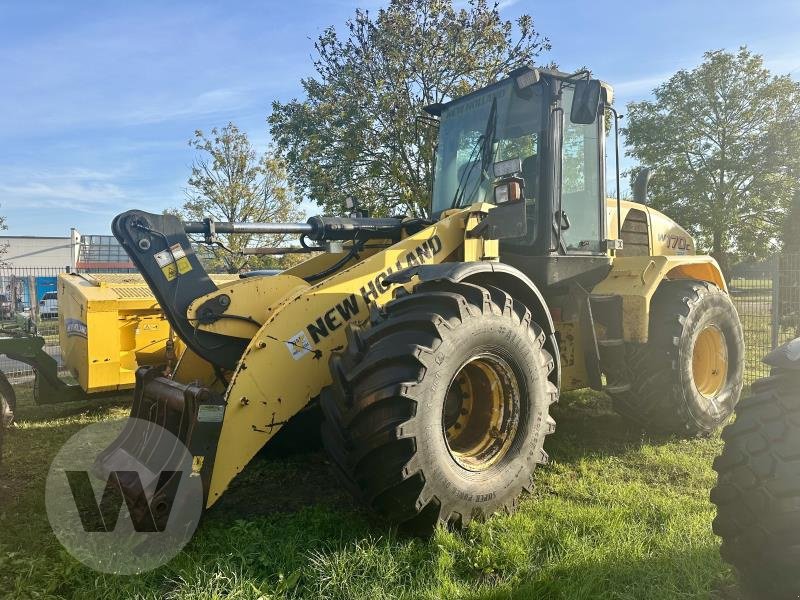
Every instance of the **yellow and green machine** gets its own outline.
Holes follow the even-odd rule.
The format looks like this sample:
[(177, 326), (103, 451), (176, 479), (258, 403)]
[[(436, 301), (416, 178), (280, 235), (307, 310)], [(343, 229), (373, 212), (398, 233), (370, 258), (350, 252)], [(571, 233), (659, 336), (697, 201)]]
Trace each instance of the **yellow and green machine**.
[[(26, 324), (4, 330), (0, 336), (0, 354), (33, 367), (35, 377), (34, 396), (38, 404), (51, 404), (116, 394), (134, 388), (136, 369), (141, 366), (167, 366), (183, 352), (183, 343), (172, 334), (170, 325), (153, 294), (141, 275), (126, 273), (101, 274), (61, 273), (58, 279), (57, 287), (59, 300), (59, 346), (61, 363), (46, 350), (46, 339)], [(17, 395), (5, 375), (0, 371), (0, 389), (2, 425), (7, 427), (13, 421)], [(237, 279), (237, 275), (214, 275), (214, 281), (221, 283)], [(67, 370), (74, 382), (60, 375), (61, 370)]]
[[(174, 336), (161, 308), (141, 275), (117, 273), (101, 274), (61, 273), (58, 280), (59, 308), (59, 341), (64, 364), (84, 392), (90, 394), (116, 391), (134, 388), (136, 370), (139, 366), (154, 365), (167, 365), (183, 352), (184, 344)], [(237, 275), (214, 275), (214, 281), (220, 284), (237, 279)]]
[[(519, 494), (533, 486), (536, 466), (547, 461), (544, 438), (556, 428), (549, 410), (561, 390), (589, 387), (608, 392), (617, 410), (636, 426), (682, 435), (707, 434), (730, 416), (742, 388), (743, 333), (716, 261), (697, 253), (691, 236), (673, 221), (645, 204), (646, 181), (636, 182), (634, 202), (606, 199), (605, 113), (613, 112), (611, 88), (582, 72), (570, 74), (524, 67), (485, 89), (426, 110), (439, 129), (430, 218), (313, 217), (305, 223), (183, 223), (173, 216), (131, 210), (116, 217), (111, 229), (138, 268), (184, 348), (174, 369), (139, 368), (132, 415), (169, 428), (190, 448), (210, 508), (258, 451), (300, 412), (320, 411), (322, 441), (343, 483), (376, 512), (414, 531), (426, 531), (438, 524), (460, 528), (472, 518), (514, 508)], [(209, 278), (186, 235), (203, 235), (208, 244), (235, 233), (297, 233), (304, 249), (321, 252), (283, 273), (218, 283)], [(123, 436), (97, 459), (100, 472), (118, 451), (140, 452), (149, 442)], [(164, 510), (154, 517), (166, 519), (171, 501), (166, 483), (150, 504)]]

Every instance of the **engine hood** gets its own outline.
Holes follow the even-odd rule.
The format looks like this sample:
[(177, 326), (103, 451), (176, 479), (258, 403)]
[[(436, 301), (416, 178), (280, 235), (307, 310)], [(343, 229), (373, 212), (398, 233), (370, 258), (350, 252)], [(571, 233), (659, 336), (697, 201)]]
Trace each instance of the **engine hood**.
[[(695, 243), (691, 235), (674, 221), (662, 213), (645, 205), (629, 201), (621, 201), (622, 225), (622, 238), (626, 245), (622, 252), (627, 254), (628, 246), (640, 248), (638, 253), (645, 254), (644, 240), (647, 240), (648, 254), (655, 256), (696, 255)], [(617, 239), (617, 204), (616, 199), (608, 198), (607, 205), (608, 239)]]

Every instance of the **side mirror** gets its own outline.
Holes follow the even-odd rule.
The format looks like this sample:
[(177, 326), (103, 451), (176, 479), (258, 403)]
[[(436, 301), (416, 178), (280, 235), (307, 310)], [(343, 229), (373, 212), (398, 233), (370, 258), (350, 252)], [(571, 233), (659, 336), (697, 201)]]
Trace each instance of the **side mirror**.
[(646, 204), (648, 187), (652, 172), (650, 168), (645, 167), (638, 172), (636, 177), (632, 186), (632, 192), (634, 201), (638, 203)]
[(590, 124), (594, 123), (598, 113), (601, 95), (601, 85), (599, 80), (588, 79), (577, 80), (575, 87), (570, 115), (571, 122), (577, 124)]

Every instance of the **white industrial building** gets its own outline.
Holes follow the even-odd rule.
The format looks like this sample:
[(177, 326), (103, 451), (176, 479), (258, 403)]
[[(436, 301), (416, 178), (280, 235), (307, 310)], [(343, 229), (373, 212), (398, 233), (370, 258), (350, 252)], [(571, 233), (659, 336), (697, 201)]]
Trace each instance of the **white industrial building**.
[(15, 268), (47, 268), (74, 269), (77, 261), (76, 245), (72, 235), (78, 236), (77, 231), (72, 228), (70, 237), (30, 236), (0, 236), (0, 248), (4, 249), (0, 257), (5, 266)]
[(63, 272), (133, 272), (135, 268), (122, 248), (114, 237), (109, 235), (83, 235), (73, 227), (69, 235), (64, 237), (40, 236), (0, 236), (0, 298), (4, 302), (10, 301), (17, 307), (31, 307), (40, 303), (48, 292), (57, 291), (57, 275)]
[(0, 249), (4, 249), (0, 256), (3, 267), (15, 269), (49, 269), (91, 272), (104, 271), (124, 272), (133, 270), (133, 265), (115, 238), (109, 235), (82, 235), (77, 229), (71, 228), (69, 236), (62, 237), (38, 236), (0, 236)]

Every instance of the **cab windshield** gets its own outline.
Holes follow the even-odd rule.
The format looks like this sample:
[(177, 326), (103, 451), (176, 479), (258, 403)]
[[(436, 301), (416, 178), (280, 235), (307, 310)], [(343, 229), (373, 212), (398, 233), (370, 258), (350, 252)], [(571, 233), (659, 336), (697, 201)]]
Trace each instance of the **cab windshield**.
[(433, 213), (437, 215), (444, 210), (483, 201), (492, 203), (494, 177), (493, 164), (516, 158), (521, 161), (526, 202), (535, 203), (538, 194), (540, 165), (540, 143), (543, 138), (543, 86), (535, 85), (519, 90), (513, 80), (507, 80), (499, 85), (455, 102), (446, 107), (441, 115), (433, 195)]

